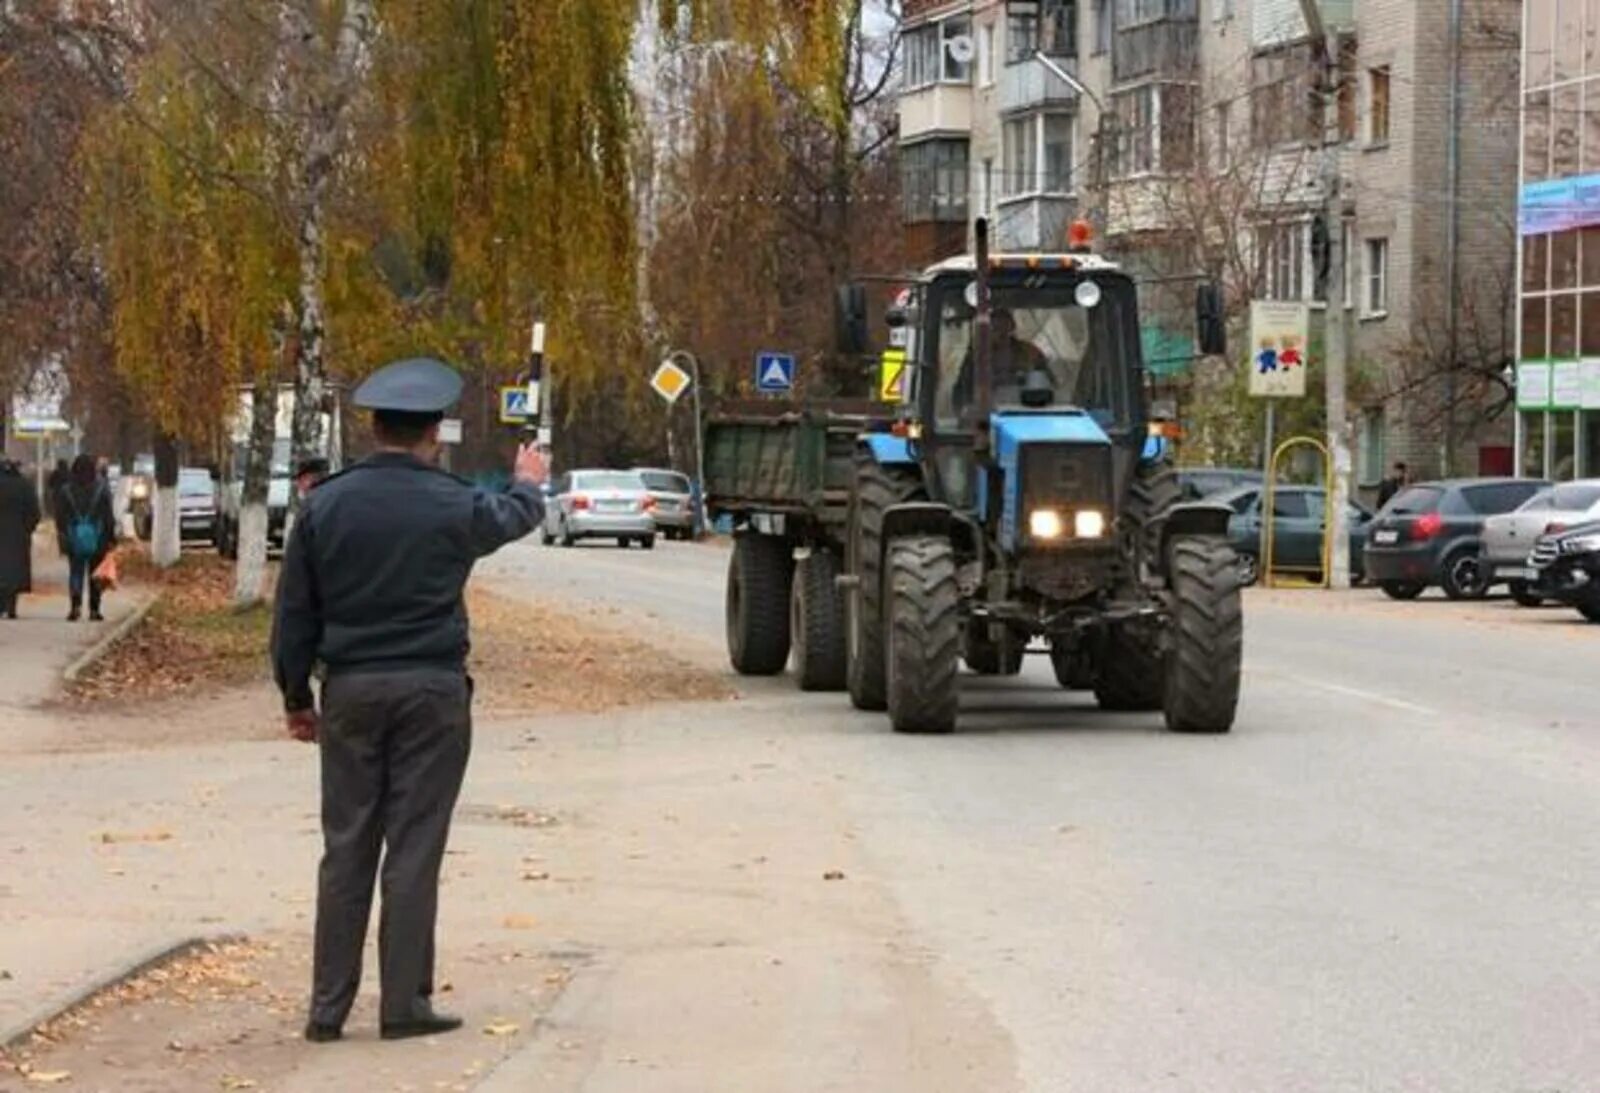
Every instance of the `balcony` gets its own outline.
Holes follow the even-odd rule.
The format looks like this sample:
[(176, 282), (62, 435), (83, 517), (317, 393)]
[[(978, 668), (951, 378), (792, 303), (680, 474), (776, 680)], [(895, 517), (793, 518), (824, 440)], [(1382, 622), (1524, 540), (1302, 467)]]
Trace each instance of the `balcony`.
[(968, 84), (940, 83), (930, 85), (902, 94), (899, 100), (899, 138), (903, 144), (922, 138), (937, 135), (966, 135), (972, 131), (972, 89)]
[[(1251, 12), (1251, 47), (1256, 50), (1271, 48), (1308, 38), (1308, 34), (1299, 0), (1255, 0)], [(1354, 25), (1354, 0), (1316, 0), (1325, 24), (1329, 30), (1346, 30)]]
[(1023, 197), (1000, 199), (995, 218), (995, 245), (998, 250), (1013, 252), (1056, 252), (1066, 248), (1068, 226), (1077, 214), (1078, 202), (1075, 197), (1060, 195), (1031, 195)]
[(1198, 22), (1191, 18), (1163, 18), (1116, 31), (1113, 49), (1113, 80), (1120, 84), (1147, 78), (1187, 80), (1194, 79), (1198, 71)]
[[(1034, 58), (1005, 65), (1000, 83), (1000, 109), (1002, 113), (1016, 113), (1056, 105), (1074, 105), (1077, 100), (1077, 94), (1068, 83), (1052, 72), (1039, 59)], [(1059, 58), (1054, 61), (1073, 75), (1077, 76), (1077, 63), (1075, 59)]]

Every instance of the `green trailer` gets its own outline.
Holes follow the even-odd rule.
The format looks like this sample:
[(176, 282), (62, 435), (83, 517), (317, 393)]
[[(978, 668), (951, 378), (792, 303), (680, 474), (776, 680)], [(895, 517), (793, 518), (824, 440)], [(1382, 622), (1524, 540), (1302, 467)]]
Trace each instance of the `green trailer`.
[(732, 664), (743, 675), (772, 675), (782, 672), (792, 656), (798, 685), (805, 690), (838, 690), (844, 685), (847, 655), (844, 600), (840, 587), (856, 448), (862, 433), (888, 427), (893, 408), (871, 400), (749, 400), (725, 403), (707, 419), (705, 438), (706, 505), (711, 520), (731, 520), (735, 536), (726, 591), (727, 638)]

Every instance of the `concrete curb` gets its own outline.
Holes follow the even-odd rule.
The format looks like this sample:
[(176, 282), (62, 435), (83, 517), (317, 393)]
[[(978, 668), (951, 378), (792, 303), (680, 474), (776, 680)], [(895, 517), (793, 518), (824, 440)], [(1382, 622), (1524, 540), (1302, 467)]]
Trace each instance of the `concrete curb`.
[(114, 645), (140, 624), (160, 597), (160, 593), (152, 595), (117, 623), (90, 648), (73, 660), (62, 673), (63, 683), (72, 683), (102, 657)]
[(223, 934), (192, 937), (147, 950), (113, 972), (56, 997), (9, 1027), (0, 1028), (0, 1051), (10, 1051), (24, 1046), (38, 1028), (87, 1002), (95, 996), (131, 980), (152, 969), (206, 946), (236, 943), (246, 939), (243, 934)]

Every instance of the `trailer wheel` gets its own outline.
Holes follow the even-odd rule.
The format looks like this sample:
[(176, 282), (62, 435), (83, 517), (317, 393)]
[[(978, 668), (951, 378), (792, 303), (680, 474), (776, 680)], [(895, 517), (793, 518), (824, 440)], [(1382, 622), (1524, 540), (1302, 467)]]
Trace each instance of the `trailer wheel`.
[(726, 628), (731, 664), (742, 675), (773, 675), (782, 671), (788, 659), (791, 641), (788, 604), (793, 564), (789, 541), (771, 536), (744, 534), (737, 538), (730, 562), (726, 591)]
[(948, 539), (927, 535), (898, 538), (891, 543), (888, 554), (887, 707), (896, 732), (949, 733), (955, 728), (957, 709), (957, 674), (961, 645), (961, 617), (954, 551)]
[(858, 450), (848, 526), (848, 568), (857, 581), (854, 593), (847, 597), (847, 684), (853, 706), (861, 710), (882, 711), (887, 706), (882, 568), (883, 557), (882, 536), (883, 514), (890, 506), (915, 497), (920, 487), (914, 471), (881, 465), (869, 453)]
[(797, 562), (791, 595), (792, 663), (798, 686), (802, 691), (839, 691), (846, 684), (847, 658), (844, 598), (836, 584), (841, 567), (837, 554), (819, 547)]
[(1006, 652), (1002, 653), (1002, 643), (991, 640), (986, 623), (975, 619), (968, 621), (964, 633), (963, 657), (969, 668), (976, 674), (989, 676), (1014, 676), (1020, 673), (1023, 664), (1026, 641), (1013, 636), (1013, 640), (1005, 645)]
[(1240, 688), (1243, 624), (1235, 554), (1221, 540), (1181, 539), (1172, 546), (1170, 560), (1172, 640), (1167, 669), (1165, 712), (1167, 725), (1173, 732), (1226, 733), (1233, 727)]
[(1059, 685), (1066, 690), (1086, 691), (1093, 689), (1095, 680), (1094, 663), (1087, 649), (1081, 646), (1071, 647), (1052, 643), (1050, 651), (1051, 665)]
[(1155, 634), (1122, 624), (1110, 626), (1095, 651), (1092, 690), (1101, 709), (1114, 712), (1148, 712), (1162, 709), (1165, 693), (1165, 668)]

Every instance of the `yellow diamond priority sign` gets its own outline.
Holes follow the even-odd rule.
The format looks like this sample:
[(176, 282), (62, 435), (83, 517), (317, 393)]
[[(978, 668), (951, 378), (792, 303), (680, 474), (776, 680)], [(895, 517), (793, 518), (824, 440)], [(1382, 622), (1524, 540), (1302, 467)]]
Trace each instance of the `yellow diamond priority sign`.
[(690, 387), (691, 379), (689, 373), (673, 362), (668, 361), (661, 364), (651, 377), (649, 385), (669, 403), (674, 403)]

